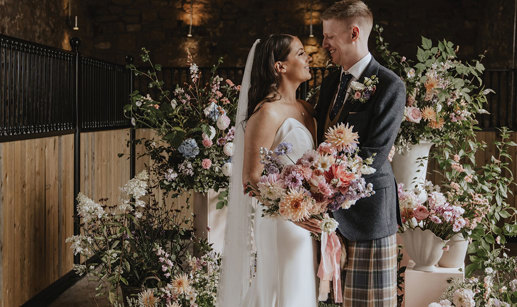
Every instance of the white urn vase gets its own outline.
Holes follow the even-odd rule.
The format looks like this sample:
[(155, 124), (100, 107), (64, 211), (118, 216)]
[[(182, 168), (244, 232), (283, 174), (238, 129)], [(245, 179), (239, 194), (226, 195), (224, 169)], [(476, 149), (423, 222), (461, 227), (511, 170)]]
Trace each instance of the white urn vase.
[(438, 263), (439, 267), (454, 268), (458, 268), (463, 266), (465, 259), (468, 247), (468, 241), (463, 237), (461, 233), (458, 233), (451, 237), (447, 244), (449, 248), (444, 251)]
[(399, 152), (397, 151), (394, 155), (391, 163), (397, 183), (403, 183), (405, 188), (405, 189), (418, 188), (421, 192), (418, 196), (420, 200), (424, 200), (426, 196), (425, 192), (423, 188), (426, 178), (429, 153), (433, 144), (429, 142), (422, 142), (415, 145), (410, 145), (409, 149)]
[(205, 194), (194, 192), (193, 200), (194, 222), (195, 234), (200, 238), (207, 239), (208, 242), (213, 244), (212, 247), (217, 252), (222, 253), (223, 248), (226, 223), (227, 210), (227, 206), (221, 209), (217, 209), (216, 207), (218, 200), (219, 193), (211, 190)]
[(404, 247), (410, 257), (415, 263), (413, 270), (432, 272), (435, 270), (435, 266), (442, 256), (444, 247), (447, 241), (438, 237), (431, 231), (429, 229), (423, 230), (419, 228), (409, 229), (400, 234), (404, 242)]

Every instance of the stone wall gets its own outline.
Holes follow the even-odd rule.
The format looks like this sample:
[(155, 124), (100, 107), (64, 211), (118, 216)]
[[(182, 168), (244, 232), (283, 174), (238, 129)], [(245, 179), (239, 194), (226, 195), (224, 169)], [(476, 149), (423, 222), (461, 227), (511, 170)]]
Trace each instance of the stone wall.
[[(320, 48), (322, 28), (319, 18), (321, 12), (335, 1), (327, 0), (247, 0), (193, 0), (193, 38), (187, 38), (190, 23), (191, 1), (183, 0), (43, 0), (39, 1), (17, 0), (0, 0), (0, 32), (9, 35), (61, 48), (68, 49), (68, 37), (77, 35), (82, 41), (81, 50), (83, 54), (123, 64), (125, 55), (138, 56), (141, 46), (151, 50), (155, 62), (170, 66), (185, 66), (187, 49), (193, 54), (196, 62), (202, 66), (212, 65), (220, 56), (225, 58), (224, 66), (243, 66), (249, 48), (255, 39), (270, 33), (281, 32), (294, 34), (300, 37), (313, 57), (315, 66), (322, 66), (326, 59), (326, 52)], [(511, 67), (513, 55), (514, 0), (446, 0), (424, 1), (400, 0), (368, 0), (368, 4), (374, 13), (375, 22), (383, 26), (385, 39), (390, 42), (392, 49), (414, 59), (421, 34), (434, 40), (445, 38), (460, 46), (460, 57), (467, 59), (473, 58), (487, 50), (485, 62), (487, 67)], [(68, 2), (72, 1), (72, 15), (78, 15), (80, 30), (74, 32), (67, 23)], [(309, 39), (310, 8), (312, 7), (315, 39)], [(374, 47), (372, 38), (370, 48)]]

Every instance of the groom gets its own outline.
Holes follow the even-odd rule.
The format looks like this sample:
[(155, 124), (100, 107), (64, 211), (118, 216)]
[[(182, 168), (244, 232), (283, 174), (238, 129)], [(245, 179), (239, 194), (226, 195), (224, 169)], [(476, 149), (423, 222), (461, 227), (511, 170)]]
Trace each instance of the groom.
[[(340, 69), (329, 74), (323, 81), (315, 113), (318, 123), (318, 143), (324, 142), (324, 132), (330, 127), (338, 123), (353, 125), (353, 130), (359, 134), (360, 155), (364, 158), (374, 156), (373, 167), (377, 171), (373, 174), (364, 176), (367, 183), (372, 183), (375, 192), (373, 196), (359, 200), (356, 204), (347, 210), (341, 209), (334, 213), (334, 217), (339, 223), (339, 232), (344, 239), (348, 259), (343, 272), (343, 306), (397, 306), (397, 254), (396, 233), (399, 214), (396, 184), (388, 156), (393, 145), (402, 119), (405, 102), (405, 85), (393, 72), (382, 66), (373, 58), (368, 49), (368, 38), (373, 26), (373, 16), (366, 4), (359, 0), (345, 0), (337, 2), (326, 10), (321, 17), (323, 21), (323, 47), (328, 50), (334, 64), (339, 65)], [(376, 76), (378, 80), (375, 91), (365, 93), (368, 99), (356, 99), (357, 86), (350, 87), (352, 81), (364, 83), (365, 78)]]

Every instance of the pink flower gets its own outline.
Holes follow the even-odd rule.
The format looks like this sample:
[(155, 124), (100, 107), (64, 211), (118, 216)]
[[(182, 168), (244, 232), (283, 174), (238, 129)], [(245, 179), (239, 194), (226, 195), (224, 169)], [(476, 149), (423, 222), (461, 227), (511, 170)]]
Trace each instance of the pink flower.
[(455, 154), (453, 158), (455, 162), (459, 162), (460, 160), (460, 156), (457, 154)]
[(462, 172), (464, 172), (464, 170), (463, 166), (458, 163), (452, 163), (451, 167), (455, 170), (461, 173)]
[(207, 148), (211, 147), (213, 144), (212, 140), (208, 139), (209, 138), (204, 138), (202, 141), (203, 146)]
[(230, 103), (230, 102), (228, 98), (225, 97), (221, 99), (221, 102), (225, 105)]
[(442, 223), (441, 219), (437, 216), (435, 215), (431, 215), (430, 218), (431, 221), (436, 224), (440, 224)]
[(153, 105), (155, 109), (159, 109), (160, 106), (157, 104), (155, 104)]
[(466, 176), (465, 175), (464, 179), (466, 182), (471, 183), (473, 178), (473, 176), (474, 175), (470, 174)]
[(357, 91), (355, 92), (353, 97), (355, 98), (353, 99), (357, 99), (356, 100), (361, 98), (361, 92)]
[(239, 85), (235, 87), (237, 88), (236, 89), (239, 91), (240, 91), (241, 86)]
[(318, 189), (322, 195), (323, 194), (327, 198), (332, 196), (333, 194), (333, 192), (331, 188), (327, 183), (323, 181), (324, 182), (320, 182), (318, 186)]
[(460, 186), (459, 184), (455, 182), (451, 182), (450, 186), (458, 193), (460, 190)]
[(330, 143), (324, 142), (320, 144), (318, 148), (318, 152), (321, 153), (325, 154), (329, 154), (331, 155), (335, 153), (335, 149)]
[(230, 118), (224, 114), (225, 115), (220, 116), (217, 121), (217, 127), (221, 130), (226, 130), (230, 124), (231, 122)]
[(211, 167), (212, 163), (213, 162), (209, 159), (203, 159), (202, 162), (202, 167), (205, 169), (209, 169)]
[(217, 98), (218, 96), (219, 98), (223, 96), (223, 95), (220, 91), (216, 91)]
[(227, 79), (225, 80), (228, 85), (232, 87), (236, 85), (229, 79)]
[(410, 122), (416, 123), (420, 123), (420, 122), (422, 118), (422, 114), (419, 108), (415, 107), (407, 107), (405, 111), (406, 111), (406, 119)]
[(453, 225), (453, 230), (454, 232), (458, 232), (466, 225), (466, 221), (462, 218), (460, 218), (456, 220)]
[(428, 210), (425, 206), (419, 205), (418, 205), (414, 211), (414, 217), (418, 220), (420, 221), (426, 219), (429, 215), (430, 214)]

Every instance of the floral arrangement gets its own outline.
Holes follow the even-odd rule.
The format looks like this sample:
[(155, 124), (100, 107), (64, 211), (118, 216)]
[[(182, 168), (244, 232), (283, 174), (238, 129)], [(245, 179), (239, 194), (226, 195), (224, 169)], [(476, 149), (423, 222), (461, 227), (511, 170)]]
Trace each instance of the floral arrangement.
[(417, 50), (417, 63), (415, 64), (407, 58), (389, 50), (388, 45), (381, 36), (382, 28), (376, 25), (377, 39), (377, 48), (387, 66), (399, 75), (406, 85), (407, 99), (403, 120), (395, 143), (398, 149), (402, 151), (412, 145), (421, 142), (431, 142), (435, 144), (441, 144), (444, 138), (460, 138), (467, 134), (471, 136), (474, 132), (474, 127), (477, 123), (476, 115), (488, 112), (482, 108), (487, 101), (486, 95), (493, 91), (483, 88), (481, 77), (485, 68), (480, 62), (483, 56), (471, 62), (461, 62), (457, 56), (458, 48), (455, 49), (453, 43), (445, 40), (438, 42), (437, 46), (433, 46), (432, 41), (422, 36), (422, 45)]
[[(202, 241), (194, 237), (189, 227), (192, 223), (191, 217), (180, 214), (185, 207), (173, 209), (157, 202), (151, 191), (156, 188), (156, 184), (151, 184), (147, 171), (143, 171), (124, 185), (121, 189), (123, 194), (118, 204), (98, 203), (81, 193), (77, 196), (78, 204), (78, 213), (81, 220), (82, 234), (68, 238), (74, 253), (91, 259), (88, 263), (74, 266), (79, 275), (87, 274), (97, 280), (98, 284), (96, 289), (99, 295), (107, 295), (110, 303), (115, 305), (121, 301), (119, 287), (125, 297), (144, 288), (154, 288), (164, 286), (172, 281), (163, 269), (164, 265), (172, 267), (172, 272), (176, 275), (182, 271), (187, 272), (186, 268), (193, 260), (189, 255), (194, 249), (201, 255), (202, 263), (207, 256), (217, 263), (219, 257), (211, 252), (211, 248), (206, 241)], [(212, 283), (217, 281), (216, 273), (212, 271), (198, 280), (209, 278)], [(207, 291), (215, 295), (215, 290), (204, 283)], [(199, 297), (209, 297), (204, 294)]]
[[(288, 143), (281, 143), (273, 151), (261, 147), (261, 162), (264, 166), (264, 172), (257, 185), (256, 194), (264, 206), (263, 213), (267, 215), (280, 215), (292, 221), (301, 221), (312, 216), (317, 216), (329, 211), (334, 211), (340, 208), (347, 209), (354, 204), (358, 199), (370, 196), (374, 193), (372, 184), (366, 184), (362, 175), (371, 174), (376, 171), (369, 166), (373, 162), (373, 158), (363, 160), (358, 154), (358, 135), (349, 126), (342, 123), (328, 129), (326, 133), (326, 142), (321, 143), (316, 150), (309, 150), (295, 162), (289, 156), (293, 146)], [(322, 223), (323, 231), (334, 230), (337, 226), (337, 222)]]
[(161, 265), (162, 285), (159, 287), (145, 290), (139, 293), (137, 298), (131, 298), (128, 306), (143, 307), (151, 306), (155, 307), (162, 306), (187, 307), (212, 307), (216, 305), (216, 301), (217, 285), (219, 280), (220, 256), (213, 252), (207, 253), (199, 257), (187, 256), (186, 267), (182, 267), (175, 265), (174, 259), (157, 244), (155, 250), (156, 254), (159, 258), (159, 264)]
[(509, 257), (504, 251), (502, 256), (493, 257), (485, 262), (485, 270), (480, 273), (465, 280), (450, 280), (451, 285), (442, 296), (439, 301), (431, 303), (428, 307), (457, 306), (455, 307), (495, 306), (508, 307), (517, 305), (517, 259), (514, 257)]
[(162, 175), (161, 188), (171, 192), (175, 195), (187, 190), (193, 190), (197, 192), (206, 192), (210, 189), (218, 190), (227, 188), (232, 166), (231, 159), (233, 153), (234, 121), (240, 86), (235, 85), (231, 80), (224, 80), (215, 73), (222, 60), (212, 68), (209, 80), (205, 85), (201, 83), (201, 72), (189, 54), (188, 60), (190, 77), (189, 82), (182, 86), (178, 85), (172, 92), (164, 88), (164, 82), (158, 79), (157, 72), (161, 70), (161, 65), (153, 65), (148, 51), (143, 47), (142, 61), (151, 67), (146, 71), (139, 70), (133, 65), (128, 66), (136, 76), (142, 76), (148, 80), (151, 93), (145, 94), (135, 90), (130, 96), (132, 102), (124, 107), (125, 112), (135, 127), (155, 129), (162, 141), (146, 140), (142, 142), (154, 163), (153, 168)]
[(398, 191), (403, 230), (419, 228), (423, 230), (429, 229), (438, 237), (444, 240), (448, 240), (453, 235), (459, 232), (466, 227), (472, 227), (473, 224), (467, 225), (467, 221), (464, 217), (465, 209), (460, 206), (450, 204), (445, 195), (441, 192), (439, 186), (433, 186), (431, 182), (427, 181), (424, 186), (425, 191), (427, 195), (423, 200), (420, 196), (420, 191), (412, 190), (405, 190), (403, 184), (398, 184)]
[(375, 93), (376, 87), (379, 81), (376, 75), (372, 75), (371, 77), (364, 77), (363, 83), (355, 81), (350, 81), (350, 89), (351, 93), (350, 96), (352, 101), (358, 101), (364, 103), (369, 100), (371, 96)]

